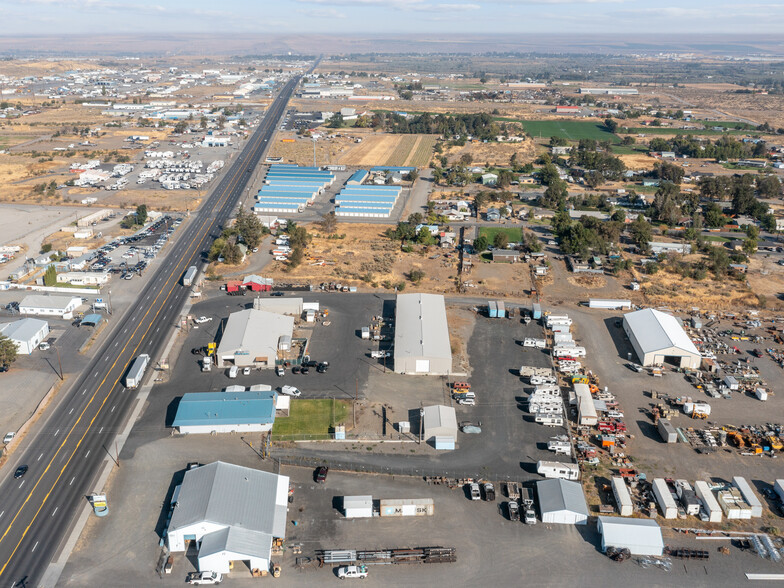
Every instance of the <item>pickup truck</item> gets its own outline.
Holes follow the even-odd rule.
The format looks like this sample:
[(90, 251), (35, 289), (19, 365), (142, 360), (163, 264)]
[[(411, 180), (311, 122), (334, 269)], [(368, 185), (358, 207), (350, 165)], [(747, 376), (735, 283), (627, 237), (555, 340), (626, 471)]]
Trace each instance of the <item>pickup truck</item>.
[(493, 484), (489, 482), (485, 482), (483, 485), (484, 495), (486, 501), (495, 501), (495, 490)]
[(222, 580), (222, 574), (217, 572), (207, 571), (202, 571), (198, 572), (193, 572), (189, 573), (186, 579), (186, 583), (194, 585), (213, 585), (220, 584)]
[(475, 482), (469, 484), (469, 488), (470, 498), (472, 501), (476, 501), (481, 500), (481, 496), (479, 484)]
[(513, 501), (509, 501), (507, 505), (509, 518), (512, 521), (520, 521), (520, 513), (519, 506), (517, 502), (512, 500)]

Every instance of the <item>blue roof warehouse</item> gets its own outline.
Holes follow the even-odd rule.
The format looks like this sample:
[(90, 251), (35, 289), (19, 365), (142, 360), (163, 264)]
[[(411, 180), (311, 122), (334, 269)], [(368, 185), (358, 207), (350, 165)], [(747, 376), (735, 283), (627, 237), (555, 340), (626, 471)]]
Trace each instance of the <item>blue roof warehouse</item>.
[(273, 391), (248, 391), (244, 392), (224, 392), (190, 393), (184, 394), (177, 409), (173, 425), (181, 434), (198, 433), (204, 434), (240, 432), (265, 432), (270, 431), (275, 420), (277, 397), (277, 393)]

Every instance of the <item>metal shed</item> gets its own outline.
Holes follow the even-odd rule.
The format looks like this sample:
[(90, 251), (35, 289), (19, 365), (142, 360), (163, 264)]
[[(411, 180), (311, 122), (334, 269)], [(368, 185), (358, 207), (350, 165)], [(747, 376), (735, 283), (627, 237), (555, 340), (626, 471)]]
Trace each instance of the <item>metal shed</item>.
[(663, 556), (664, 544), (659, 526), (655, 521), (648, 519), (628, 519), (617, 517), (600, 516), (598, 519), (597, 528), (602, 537), (602, 551), (606, 551), (608, 547), (625, 548), (635, 555)]
[(543, 523), (566, 524), (572, 524), (583, 525), (587, 523), (589, 513), (581, 485), (577, 482), (573, 482), (560, 479), (551, 479), (537, 482), (537, 491), (541, 513)]

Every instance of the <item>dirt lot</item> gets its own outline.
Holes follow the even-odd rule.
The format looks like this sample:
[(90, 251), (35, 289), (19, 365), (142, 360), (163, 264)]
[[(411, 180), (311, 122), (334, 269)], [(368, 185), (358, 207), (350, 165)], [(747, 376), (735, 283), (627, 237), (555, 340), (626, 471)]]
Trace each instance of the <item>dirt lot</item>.
[(476, 165), (508, 165), (512, 155), (516, 153), (518, 163), (522, 164), (534, 161), (536, 155), (534, 142), (530, 140), (517, 143), (491, 143), (471, 142), (461, 147), (457, 146), (444, 150), (450, 163), (458, 162), (465, 155), (470, 156)]
[(400, 135), (381, 133), (366, 133), (362, 135), (363, 141), (345, 153), (340, 157), (339, 162), (347, 165), (366, 166), (380, 165), (426, 167), (429, 163), (437, 137), (433, 135)]

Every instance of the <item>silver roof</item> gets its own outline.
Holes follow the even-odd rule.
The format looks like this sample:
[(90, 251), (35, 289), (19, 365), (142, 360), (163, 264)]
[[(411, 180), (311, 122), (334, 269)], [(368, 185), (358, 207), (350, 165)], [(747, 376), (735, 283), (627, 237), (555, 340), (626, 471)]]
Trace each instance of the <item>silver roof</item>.
[(0, 333), (5, 336), (15, 341), (22, 341), (26, 342), (32, 339), (44, 328), (48, 328), (48, 324), (46, 321), (32, 318), (26, 318), (10, 323), (0, 325)]
[(537, 482), (537, 492), (539, 499), (541, 513), (550, 512), (556, 512), (565, 510), (588, 516), (589, 514), (587, 506), (581, 485), (577, 482), (570, 481), (559, 479), (551, 479)]
[(230, 314), (218, 350), (219, 354), (229, 353), (241, 350), (253, 353), (269, 354), (272, 358), (276, 356), (279, 338), (283, 335), (292, 335), (294, 326), (294, 318), (276, 313), (252, 309), (248, 309)]
[(172, 531), (205, 521), (267, 534), (281, 538), (285, 536), (287, 498), (289, 477), (217, 461), (211, 464), (188, 470), (185, 474), (178, 500), (170, 525)]
[(396, 301), (395, 342), (395, 356), (402, 357), (443, 358), (451, 361), (452, 357), (444, 298), (443, 295), (415, 293), (398, 295)]
[(59, 296), (35, 295), (27, 295), (19, 304), (20, 308), (30, 307), (37, 308), (58, 309), (63, 310), (69, 306), (74, 299), (77, 303), (81, 303), (81, 299), (77, 297)]
[(271, 553), (273, 535), (266, 533), (235, 527), (227, 527), (203, 536), (199, 552), (200, 558), (225, 551), (240, 555), (257, 557), (269, 560)]
[(624, 318), (632, 330), (643, 352), (648, 353), (673, 347), (695, 355), (699, 355), (697, 348), (673, 316), (653, 309), (645, 309), (625, 314)]
[[(458, 428), (456, 418), (455, 408), (442, 405), (424, 406), (424, 423), (425, 433), (429, 436), (438, 433), (446, 432), (445, 430), (451, 431), (456, 435)], [(436, 429), (441, 429), (441, 431), (436, 431)]]

